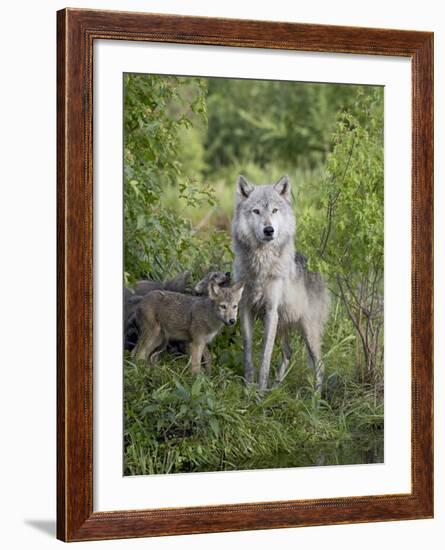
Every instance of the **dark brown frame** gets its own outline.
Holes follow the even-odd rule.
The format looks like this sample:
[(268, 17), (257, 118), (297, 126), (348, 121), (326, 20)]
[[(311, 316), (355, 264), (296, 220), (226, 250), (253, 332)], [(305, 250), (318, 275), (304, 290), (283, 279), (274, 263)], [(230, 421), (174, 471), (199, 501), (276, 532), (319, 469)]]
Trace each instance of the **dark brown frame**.
[[(65, 541), (105, 539), (347, 523), (426, 518), (433, 517), (433, 157), (433, 33), (425, 32), (316, 25), (70, 9), (57, 12), (57, 92), (58, 258), (58, 390), (57, 537)], [(410, 57), (412, 64), (412, 473), (412, 492), (401, 494), (179, 508), (108, 512), (93, 512), (93, 254), (92, 78), (93, 62), (93, 42), (97, 39), (165, 42), (311, 51)]]

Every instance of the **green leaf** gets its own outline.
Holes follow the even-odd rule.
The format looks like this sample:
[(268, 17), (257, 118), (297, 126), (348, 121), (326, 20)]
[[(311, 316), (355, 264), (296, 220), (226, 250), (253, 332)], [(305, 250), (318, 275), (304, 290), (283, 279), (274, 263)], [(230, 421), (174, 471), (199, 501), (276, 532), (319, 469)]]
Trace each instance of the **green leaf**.
[(210, 426), (214, 434), (218, 437), (220, 433), (220, 427), (219, 422), (216, 417), (215, 418), (214, 416), (209, 419)]
[(158, 405), (152, 404), (144, 407), (141, 412), (141, 415), (145, 416), (146, 415), (149, 413), (156, 411), (159, 408)]
[(175, 380), (176, 389), (176, 393), (179, 397), (185, 401), (189, 401), (190, 397), (190, 395), (186, 388), (177, 380)]
[(200, 375), (198, 375), (195, 380), (192, 386), (191, 391), (191, 397), (196, 397), (199, 395), (203, 380), (202, 376)]

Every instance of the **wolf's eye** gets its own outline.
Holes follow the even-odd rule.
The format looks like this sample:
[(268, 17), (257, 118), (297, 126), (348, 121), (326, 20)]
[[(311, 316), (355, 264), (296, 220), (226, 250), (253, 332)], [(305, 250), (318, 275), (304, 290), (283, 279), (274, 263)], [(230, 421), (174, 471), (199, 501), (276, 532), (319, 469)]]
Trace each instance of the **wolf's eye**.
[(233, 304), (233, 309), (238, 309), (236, 308), (238, 307), (236, 303), (234, 306)]
[(253, 213), (257, 214), (258, 216), (260, 213), (259, 209), (253, 209)]
[(223, 310), (226, 310), (226, 305), (224, 304), (220, 304), (220, 308)]
[(273, 214), (278, 212), (278, 209), (276, 208), (275, 207), (272, 211)]

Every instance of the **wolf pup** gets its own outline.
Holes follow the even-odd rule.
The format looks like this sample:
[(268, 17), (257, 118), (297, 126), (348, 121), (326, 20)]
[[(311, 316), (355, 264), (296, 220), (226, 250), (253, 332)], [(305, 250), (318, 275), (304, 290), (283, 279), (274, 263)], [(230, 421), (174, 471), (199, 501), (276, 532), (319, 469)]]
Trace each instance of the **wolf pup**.
[(137, 359), (153, 363), (170, 340), (190, 342), (191, 346), (191, 369), (193, 373), (199, 372), (203, 356), (207, 369), (210, 373), (211, 363), (211, 355), (207, 347), (224, 325), (232, 325), (236, 324), (238, 305), (243, 292), (243, 284), (240, 282), (229, 288), (220, 287), (216, 282), (210, 281), (208, 289), (208, 297), (193, 296), (167, 291), (152, 291), (143, 300), (137, 310), (137, 323), (140, 329), (140, 336), (136, 347), (133, 352), (133, 356)]
[(231, 279), (231, 272), (225, 272), (213, 271), (206, 274), (207, 275), (194, 286), (194, 293), (198, 295), (207, 295), (208, 293), (209, 283), (213, 281), (219, 286), (226, 287), (230, 285)]
[(172, 279), (163, 282), (154, 280), (150, 278), (144, 279), (137, 282), (134, 291), (136, 295), (143, 296), (154, 290), (165, 290), (177, 292), (185, 292), (187, 288), (188, 282), (191, 275), (189, 271), (184, 271)]
[(324, 282), (319, 274), (307, 271), (304, 262), (294, 248), (295, 220), (291, 205), (291, 189), (289, 179), (286, 175), (274, 184), (258, 186), (248, 182), (243, 176), (239, 176), (232, 229), (233, 249), (235, 254), (234, 267), (234, 281), (245, 281), (245, 288), (241, 305), (240, 319), (244, 345), (245, 380), (249, 383), (253, 382), (254, 374), (252, 359), (252, 336), (254, 319), (258, 316), (263, 318), (265, 327), (263, 351), (259, 374), (259, 390), (267, 389), (270, 365), (276, 335), (281, 336), (282, 360), (277, 377), (278, 381), (282, 380), (289, 364), (292, 352), (289, 342), (289, 336), (292, 329), (297, 328), (302, 334), (308, 350), (308, 361), (315, 374), (316, 390), (321, 391), (324, 374), (324, 369), (321, 359), (321, 345), (324, 328), (328, 316), (330, 299)]
[[(135, 291), (124, 287), (124, 349), (129, 351), (133, 350), (137, 343), (138, 337), (138, 328), (136, 324), (136, 320), (135, 311), (145, 295), (155, 290), (165, 290), (183, 293), (187, 293), (187, 286), (190, 275), (190, 272), (186, 271), (181, 273), (173, 279), (166, 281), (156, 281), (149, 279), (142, 280), (137, 283)], [(205, 277), (196, 284), (192, 291), (194, 294), (207, 296), (209, 283), (212, 281), (221, 286), (229, 286), (231, 276), (230, 272), (225, 272), (213, 271), (206, 274)], [(177, 342), (171, 345), (180, 353), (184, 353), (184, 347), (181, 343)]]

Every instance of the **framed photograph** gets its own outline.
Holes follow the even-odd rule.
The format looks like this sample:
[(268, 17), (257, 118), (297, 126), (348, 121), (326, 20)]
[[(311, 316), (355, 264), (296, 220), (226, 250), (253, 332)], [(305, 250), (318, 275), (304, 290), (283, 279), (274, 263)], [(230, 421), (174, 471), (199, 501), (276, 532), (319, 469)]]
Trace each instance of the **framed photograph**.
[(63, 541), (75, 541), (427, 518), (433, 517), (433, 33), (423, 32), (71, 9), (57, 13), (58, 273), (58, 452), (57, 537)]

